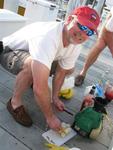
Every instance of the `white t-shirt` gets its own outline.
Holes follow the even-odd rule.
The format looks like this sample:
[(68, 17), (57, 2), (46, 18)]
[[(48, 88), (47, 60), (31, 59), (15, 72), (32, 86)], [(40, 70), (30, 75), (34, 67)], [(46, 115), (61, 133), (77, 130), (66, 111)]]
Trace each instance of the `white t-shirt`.
[(61, 67), (65, 69), (69, 69), (73, 68), (78, 57), (80, 53), (80, 49), (76, 49), (75, 51), (75, 45), (70, 44), (67, 48), (64, 48), (63, 45), (62, 38), (63, 22), (37, 22), (32, 24), (31, 24), (24, 27), (11, 35), (7, 37), (3, 38), (3, 43), (4, 47), (7, 46), (13, 50), (24, 50), (29, 51), (30, 55), (31, 55), (32, 59), (36, 60), (47, 66), (50, 70), (51, 66), (51, 65), (54, 60), (58, 60), (59, 63)]
[(105, 27), (108, 31), (113, 32), (113, 8), (112, 6), (110, 13), (111, 13), (111, 17), (110, 18), (106, 23)]

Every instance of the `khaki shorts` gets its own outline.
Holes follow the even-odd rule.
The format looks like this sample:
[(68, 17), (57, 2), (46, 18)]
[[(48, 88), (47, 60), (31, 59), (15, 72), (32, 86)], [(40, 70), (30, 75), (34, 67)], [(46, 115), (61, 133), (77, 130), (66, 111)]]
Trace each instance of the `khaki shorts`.
[(7, 47), (6, 47), (3, 52), (0, 56), (0, 63), (3, 67), (4, 68), (8, 71), (11, 72), (11, 73), (16, 75), (22, 70), (24, 62), (30, 55), (27, 51), (23, 50), (16, 50), (14, 51)]
[[(0, 63), (3, 67), (4, 68), (11, 73), (15, 75), (16, 75), (22, 70), (24, 63), (24, 62), (30, 55), (28, 51), (22, 50), (16, 50), (14, 51), (7, 47), (6, 47), (3, 52), (0, 56)], [(50, 75), (54, 74), (56, 70), (57, 64), (58, 64), (56, 60), (55, 62), (52, 63), (51, 72), (50, 70)]]

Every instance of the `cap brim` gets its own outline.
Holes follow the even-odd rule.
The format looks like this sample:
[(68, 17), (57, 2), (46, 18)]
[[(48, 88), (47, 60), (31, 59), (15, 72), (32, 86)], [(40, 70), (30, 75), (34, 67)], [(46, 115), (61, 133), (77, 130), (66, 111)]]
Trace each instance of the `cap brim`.
[(81, 24), (86, 26), (90, 29), (94, 31), (96, 31), (94, 32), (98, 35), (97, 27), (91, 22), (90, 21), (85, 19), (82, 17), (76, 17), (78, 18), (78, 22)]

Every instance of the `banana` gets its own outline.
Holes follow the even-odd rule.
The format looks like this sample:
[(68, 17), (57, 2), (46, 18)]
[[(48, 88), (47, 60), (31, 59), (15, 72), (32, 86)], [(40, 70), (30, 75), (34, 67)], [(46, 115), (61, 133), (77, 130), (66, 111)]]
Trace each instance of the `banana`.
[(74, 93), (73, 89), (64, 89), (66, 90), (61, 90), (59, 94), (59, 97), (61, 97), (67, 100), (71, 99), (73, 97)]

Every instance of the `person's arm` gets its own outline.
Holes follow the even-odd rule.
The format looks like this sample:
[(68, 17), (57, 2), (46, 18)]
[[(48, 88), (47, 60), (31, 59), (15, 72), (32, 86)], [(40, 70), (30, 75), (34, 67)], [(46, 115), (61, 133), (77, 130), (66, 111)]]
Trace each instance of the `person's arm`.
[(106, 46), (106, 44), (103, 38), (99, 38), (96, 43), (96, 44), (91, 50), (87, 57), (84, 65), (82, 70), (80, 74), (84, 76), (86, 75), (87, 71), (91, 65), (95, 62), (99, 55)]
[[(100, 33), (100, 38), (98, 38), (96, 44), (91, 50), (87, 57), (84, 65), (82, 71), (81, 69), (80, 75), (85, 76), (87, 72), (87, 71), (91, 65), (95, 62), (99, 55), (106, 46), (108, 46), (110, 49), (111, 50), (113, 46), (112, 45), (112, 41), (111, 43), (113, 36), (113, 34), (107, 31), (106, 29), (106, 25), (105, 24)], [(111, 14), (109, 14), (106, 19), (106, 24), (111, 17)], [(110, 36), (110, 40), (109, 38)]]
[(65, 107), (63, 102), (59, 99), (59, 96), (58, 96), (64, 81), (66, 75), (68, 74), (69, 70), (66, 70), (60, 67), (60, 65), (58, 64), (55, 75), (54, 74), (53, 82), (52, 97), (53, 102), (58, 109), (58, 110), (63, 111)]
[(45, 116), (45, 117), (50, 128), (51, 128), (58, 131), (61, 127), (61, 123), (59, 119), (57, 118), (52, 109), (51, 100), (50, 92), (49, 90), (48, 83), (48, 79), (50, 71), (49, 70), (46, 66), (41, 63), (37, 61), (33, 60), (32, 63), (32, 68), (33, 84), (33, 89), (36, 100)]

